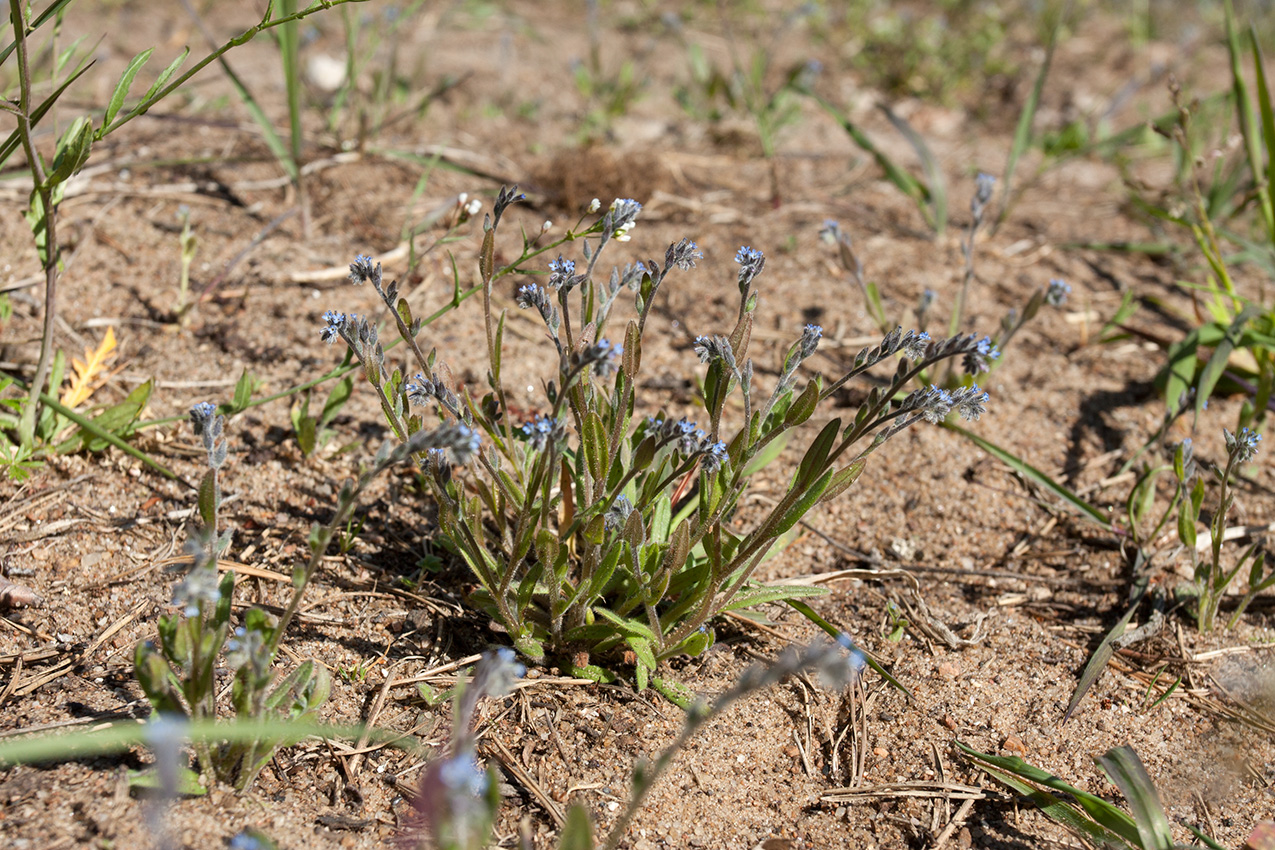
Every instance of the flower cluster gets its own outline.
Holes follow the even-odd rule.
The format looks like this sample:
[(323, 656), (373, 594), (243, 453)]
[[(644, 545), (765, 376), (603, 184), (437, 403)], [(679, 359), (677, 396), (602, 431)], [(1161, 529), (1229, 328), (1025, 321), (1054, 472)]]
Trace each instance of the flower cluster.
[(726, 337), (718, 335), (712, 336), (701, 336), (696, 337), (693, 343), (693, 349), (702, 363), (707, 363), (717, 360), (721, 360), (733, 371), (736, 367), (736, 362), (732, 347), (729, 341)]
[(988, 174), (980, 172), (976, 178), (976, 190), (971, 202), (971, 211), (976, 227), (982, 220), (985, 214), (986, 208), (991, 199), (996, 182), (996, 178)]
[(673, 445), (676, 452), (688, 458), (699, 456), (702, 470), (711, 474), (718, 470), (727, 457), (726, 444), (720, 441), (715, 441), (693, 422), (684, 418), (677, 420), (647, 418), (647, 433), (657, 437), (660, 445)]
[(435, 374), (427, 378), (423, 373), (418, 372), (413, 376), (413, 380), (407, 383), (405, 387), (408, 402), (412, 405), (422, 406), (435, 399), (447, 410), (455, 415), (459, 413), (460, 404), (458, 396), (444, 384), (442, 380)]
[(578, 361), (580, 368), (590, 368), (595, 376), (606, 377), (617, 369), (617, 360), (623, 353), (623, 347), (617, 344), (613, 344), (606, 339), (601, 339), (579, 352)]
[(747, 292), (752, 282), (763, 270), (765, 263), (765, 257), (763, 253), (748, 246), (741, 246), (736, 253), (734, 260), (740, 267), (738, 274), (738, 285), (741, 293)]
[(1055, 307), (1059, 307), (1063, 305), (1070, 294), (1072, 290), (1071, 286), (1061, 279), (1050, 279), (1044, 301), (1051, 306)]
[(548, 281), (548, 287), (556, 291), (569, 291), (577, 286), (585, 280), (586, 275), (575, 275), (576, 261), (564, 259), (560, 254), (556, 260), (550, 262), (549, 267), (550, 275)]
[(989, 399), (989, 394), (975, 385), (948, 391), (932, 385), (930, 387), (914, 391), (905, 398), (900, 409), (903, 412), (915, 411), (927, 421), (934, 424), (940, 423), (955, 409), (964, 420), (978, 420), (982, 413), (986, 412), (986, 404)]
[(620, 242), (626, 242), (631, 238), (630, 232), (635, 225), (636, 219), (642, 208), (641, 204), (631, 199), (616, 199), (612, 203), (602, 222), (602, 243), (606, 242), (613, 238)]
[(609, 531), (624, 527), (635, 509), (627, 496), (621, 494), (616, 499), (609, 510), (604, 515), (605, 526)]
[(421, 430), (412, 435), (405, 445), (406, 449), (413, 454), (423, 452), (429, 449), (447, 450), (455, 464), (463, 466), (479, 451), (481, 444), (481, 436), (479, 432), (462, 423), (448, 423), (431, 431)]
[(1225, 444), (1228, 454), (1236, 463), (1247, 463), (1255, 457), (1258, 451), (1258, 444), (1263, 437), (1247, 427), (1243, 427), (1235, 435), (1223, 428)]
[(219, 470), (225, 462), (227, 450), (225, 441), (223, 437), (224, 417), (216, 414), (216, 406), (209, 402), (202, 402), (190, 408), (189, 415), (193, 430), (200, 438), (207, 454), (208, 466), (213, 470)]
[(540, 415), (520, 426), (516, 432), (528, 442), (531, 448), (537, 451), (543, 451), (550, 445), (558, 443), (565, 438), (565, 429), (562, 423), (547, 415)]
[(963, 369), (967, 374), (975, 375), (990, 371), (990, 362), (1000, 358), (1000, 352), (989, 336), (984, 336), (967, 348), (963, 361)]
[(524, 285), (517, 290), (516, 301), (519, 307), (525, 309), (534, 307), (539, 313), (552, 334), (556, 338), (561, 324), (558, 312), (551, 302), (547, 292), (538, 285), (533, 283)]

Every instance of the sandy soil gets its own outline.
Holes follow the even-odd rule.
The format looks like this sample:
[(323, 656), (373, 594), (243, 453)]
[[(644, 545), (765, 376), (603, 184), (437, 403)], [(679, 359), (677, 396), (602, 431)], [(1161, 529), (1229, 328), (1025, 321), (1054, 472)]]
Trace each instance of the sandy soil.
[[(342, 154), (321, 109), (307, 110), (308, 234), (281, 172), (220, 73), (209, 69), (190, 90), (96, 149), (90, 176), (62, 206), (70, 259), (60, 295), (58, 344), (77, 356), (114, 325), (122, 367), (94, 399), (113, 403), (149, 377), (157, 381), (147, 418), (175, 418), (140, 435), (136, 444), (193, 483), (201, 458), (182, 413), (196, 401), (226, 399), (245, 368), (275, 393), (329, 370), (341, 355), (318, 340), (322, 311), (374, 312), (375, 296), (332, 274), (358, 253), (392, 252), (404, 227), (465, 192), (489, 201), (502, 182), (519, 182), (531, 196), (509, 219), (532, 232), (548, 219), (559, 232), (592, 197), (632, 196), (646, 205), (633, 239), (611, 261), (659, 256), (668, 242), (690, 235), (706, 253), (698, 270), (669, 279), (646, 347), (649, 407), (691, 408), (692, 336), (729, 329), (735, 302), (733, 253), (743, 243), (767, 252), (755, 356), (767, 381), (804, 322), (825, 326), (819, 368), (832, 375), (875, 333), (858, 292), (817, 237), (823, 219), (840, 219), (894, 315), (934, 288), (944, 317), (961, 279), (960, 239), (976, 169), (1000, 174), (1038, 56), (1030, 32), (1012, 33), (1019, 72), (994, 105), (971, 90), (957, 106), (892, 101), (935, 149), (951, 187), (952, 229), (939, 241), (838, 126), (807, 102), (768, 162), (746, 117), (693, 121), (671, 95), (688, 78), (683, 37), (726, 64), (729, 40), (709, 5), (690, 11), (679, 36), (651, 3), (604, 4), (598, 31), (605, 68), (633, 59), (642, 94), (595, 146), (579, 145), (588, 110), (572, 81), (569, 59), (588, 56), (588, 22), (559, 5), (516, 2), (429, 10), (404, 31), (397, 59), (414, 92), (457, 78), (420, 118), (405, 117)], [(1275, 814), (1275, 625), (1270, 598), (1259, 599), (1236, 630), (1202, 637), (1180, 611), (1158, 636), (1118, 656), (1066, 726), (1060, 721), (1086, 657), (1126, 608), (1128, 565), (1117, 538), (1062, 512), (965, 439), (934, 427), (896, 437), (842, 501), (809, 517), (808, 532), (763, 570), (765, 580), (865, 569), (832, 581), (815, 609), (886, 661), (911, 698), (869, 675), (860, 687), (834, 694), (792, 679), (733, 708), (693, 741), (655, 791), (621, 845), (628, 848), (1009, 847), (1075, 846), (1075, 841), (969, 765), (952, 742), (1024, 758), (1085, 789), (1119, 799), (1092, 759), (1114, 746), (1132, 744), (1158, 784), (1174, 819), (1198, 824), (1228, 847), (1240, 847), (1257, 821)], [(1071, 282), (1072, 300), (1026, 327), (987, 383), (993, 402), (975, 430), (1118, 512), (1131, 481), (1110, 477), (1156, 427), (1164, 409), (1152, 382), (1162, 357), (1152, 343), (1097, 344), (1097, 333), (1128, 287), (1187, 309), (1175, 279), (1200, 279), (1197, 265), (1070, 247), (1075, 242), (1149, 239), (1113, 166), (1087, 158), (1039, 172), (1030, 154), (1007, 223), (980, 241), (968, 329), (986, 331), (1053, 276)], [(44, 607), (9, 611), (0, 623), (1, 733), (94, 726), (149, 714), (132, 674), (132, 647), (153, 635), (177, 577), (161, 562), (179, 552), (194, 493), (117, 451), (52, 459), (28, 484), (0, 483), (0, 559), (7, 575), (42, 594)], [(435, 749), (444, 743), (450, 712), (425, 705), (408, 679), (501, 641), (462, 604), (469, 580), (454, 570), (418, 575), (430, 516), (406, 471), (385, 478), (361, 509), (365, 529), (347, 554), (329, 554), (281, 663), (314, 656), (335, 671), (325, 722), (375, 721)], [(631, 764), (673, 740), (681, 711), (651, 692), (562, 682), (556, 669), (532, 669), (523, 690), (484, 711), (484, 757), (501, 765), (508, 783), (497, 834), (507, 847), (522, 828), (550, 848), (568, 802), (583, 800), (603, 829), (623, 810)], [(220, 789), (175, 804), (169, 821), (183, 848), (220, 847), (242, 827), (261, 827), (286, 848), (381, 847), (396, 837), (421, 760), (389, 747), (352, 759), (316, 741), (282, 751), (244, 796)], [(317, 458), (300, 455), (284, 400), (251, 409), (227, 423), (232, 455), (223, 478), (234, 561), (286, 575), (303, 555), (310, 522), (329, 516), (339, 482), (369, 460), (385, 434), (371, 392), (359, 386)], [(130, 793), (125, 771), (151, 761), (143, 751), (0, 771), (0, 836), (14, 849), (148, 846), (147, 802)], [(1226, 86), (1225, 52), (1212, 41), (1131, 43), (1116, 20), (1091, 13), (1060, 47), (1038, 126), (1101, 110), (1131, 79), (1143, 84), (1111, 120), (1123, 128), (1165, 110), (1164, 70), (1203, 94)], [(69, 30), (100, 35), (99, 65), (73, 107), (101, 104), (131, 54), (155, 44), (157, 65), (199, 37), (179, 8), (120, 3), (75, 11)], [(773, 606), (767, 631), (726, 620), (710, 653), (673, 664), (673, 677), (708, 697), (725, 689), (747, 665), (815, 634), (795, 612)], [(798, 26), (776, 45), (776, 68), (814, 56), (825, 64), (819, 90), (844, 105), (900, 160), (913, 160), (834, 47)], [(476, 277), (477, 227), (408, 268), (406, 257), (387, 260), (387, 274), (403, 278), (420, 315), (450, 295), (450, 249), (466, 282)], [(506, 359), (516, 403), (531, 406), (550, 361), (535, 321), (512, 309)], [(473, 301), (424, 332), (460, 381), (480, 381), (480, 313)], [(35, 361), (41, 288), (15, 289), (15, 317), (0, 328), (3, 368)], [(20, 211), (25, 193), (6, 188), (0, 230), (6, 287), (39, 270)], [(209, 290), (185, 329), (174, 326), (180, 205), (187, 205), (199, 244), (192, 285)], [(281, 127), (286, 123), (276, 52), (263, 41), (230, 55)], [(915, 624), (891, 642), (887, 605), (913, 601), (912, 576), (934, 619), (977, 641), (950, 648)], [(1265, 455), (1241, 484), (1234, 523), (1269, 522), (1275, 503)], [(1194, 431), (1200, 457), (1217, 462), (1240, 400), (1219, 398)], [(987, 790), (967, 808), (943, 791), (906, 797), (895, 783), (975, 784)], [(340, 17), (317, 15), (308, 54), (342, 55)], [(286, 584), (245, 577), (240, 599), (274, 606), (286, 602)], [(231, 3), (209, 21), (219, 39), (252, 23), (251, 4)], [(1151, 335), (1175, 340), (1182, 328), (1145, 309), (1134, 322)], [(1163, 185), (1164, 162), (1145, 157), (1134, 172)], [(1186, 563), (1163, 559), (1155, 578), (1173, 585)], [(745, 44), (762, 19), (745, 15), (734, 34)], [(777, 476), (758, 486), (759, 501), (784, 486)], [(1154, 698), (1183, 673), (1183, 685), (1157, 706)]]

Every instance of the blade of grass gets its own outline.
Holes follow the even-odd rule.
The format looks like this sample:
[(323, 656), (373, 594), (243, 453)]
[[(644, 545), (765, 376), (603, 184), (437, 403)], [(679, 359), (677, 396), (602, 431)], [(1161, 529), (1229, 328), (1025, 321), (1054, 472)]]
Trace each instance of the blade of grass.
[(947, 199), (945, 179), (942, 170), (925, 141), (905, 119), (898, 115), (885, 104), (878, 104), (880, 108), (890, 122), (909, 143), (919, 158), (926, 178), (933, 225), (937, 237), (942, 237), (945, 231), (947, 220)]
[(1055, 776), (1016, 757), (1000, 757), (978, 752), (958, 740), (955, 745), (968, 756), (980, 763), (980, 769), (987, 765), (1040, 786), (1072, 796), (1083, 811), (1094, 823), (1118, 837), (1120, 846), (1140, 847), (1140, 837), (1136, 823), (1131, 816), (1108, 801), (1073, 786)]
[(1114, 529), (1112, 521), (1097, 508), (1086, 502), (1066, 487), (1056, 482), (1050, 477), (1009, 452), (972, 432), (951, 423), (944, 422), (943, 427), (968, 439), (981, 449), (1012, 468), (1020, 474), (1057, 496), (1085, 517), (1108, 529)]
[(1063, 21), (1064, 15), (1059, 11), (1051, 29), (1042, 64), (1019, 119), (1011, 146), (1002, 183), (1000, 210), (991, 227), (991, 232), (995, 233), (1008, 214), (1011, 203), (1011, 192), (1013, 180), (1018, 161), (1031, 143), (1032, 127), (1039, 105), (1040, 99), (1049, 71)]
[(837, 121), (856, 144), (866, 153), (870, 155), (883, 170), (887, 179), (916, 204), (929, 227), (935, 227), (929, 208), (931, 198), (929, 189), (899, 166), (874, 144), (864, 131), (847, 116), (825, 99), (812, 94), (818, 104)]
[(1104, 636), (1098, 647), (1086, 663), (1060, 725), (1065, 724), (1090, 688), (1097, 682), (1109, 661), (1114, 654), (1116, 640), (1123, 635), (1145, 596), (1148, 588), (1148, 579), (1144, 576), (1140, 576), (1135, 583), (1132, 603), (1126, 613)]
[[(787, 599), (785, 602), (834, 639), (839, 641), (843, 639), (849, 640), (845, 632), (830, 623), (819, 615), (808, 605), (796, 599)], [(894, 687), (911, 699), (914, 694), (883, 667), (871, 654), (851, 642), (852, 647), (862, 654), (868, 666)]]
[[(1027, 783), (1010, 773), (1002, 771), (980, 762), (978, 767), (999, 782), (1020, 794), (1052, 820), (1098, 847), (1130, 847), (1118, 835), (1104, 828), (1086, 815), (1076, 807), (1053, 795)], [(990, 757), (973, 750), (960, 742), (956, 745), (977, 762)]]
[(1269, 243), (1275, 244), (1275, 206), (1272, 202), (1271, 192), (1275, 186), (1275, 110), (1267, 82), (1261, 49), (1254, 26), (1250, 24), (1248, 34), (1253, 56), (1256, 87), (1256, 95), (1262, 130), (1261, 136), (1266, 152), (1267, 170), (1263, 181), (1260, 170), (1253, 173), (1262, 205)]
[[(265, 113), (244, 83), (233, 70), (224, 56), (224, 52), (218, 53), (218, 46), (202, 19), (189, 0), (181, 0), (182, 5), (200, 30), (212, 51), (216, 54), (215, 58), (235, 89), (241, 101), (262, 132), (265, 143), (294, 184), (301, 178), (298, 163), (292, 156)], [(297, 21), (295, 16), (285, 16), (284, 28)]]
[(1110, 750), (1096, 759), (1113, 783), (1119, 787), (1130, 805), (1144, 850), (1171, 850), (1175, 846), (1169, 822), (1155, 786), (1134, 750), (1127, 745)]

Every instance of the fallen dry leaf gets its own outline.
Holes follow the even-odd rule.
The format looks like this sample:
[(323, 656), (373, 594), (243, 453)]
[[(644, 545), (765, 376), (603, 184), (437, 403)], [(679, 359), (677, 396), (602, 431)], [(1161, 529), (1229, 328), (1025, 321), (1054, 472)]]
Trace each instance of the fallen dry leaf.
[(37, 606), (42, 604), (42, 598), (32, 590), (24, 585), (18, 584), (0, 576), (0, 607)]

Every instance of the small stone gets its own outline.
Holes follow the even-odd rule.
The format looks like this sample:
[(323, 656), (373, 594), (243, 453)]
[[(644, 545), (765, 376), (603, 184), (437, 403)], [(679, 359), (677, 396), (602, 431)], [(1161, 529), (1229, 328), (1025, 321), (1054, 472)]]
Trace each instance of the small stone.
[(884, 759), (889, 757), (889, 751), (882, 747), (875, 747), (873, 750), (873, 755), (879, 759)]
[(958, 850), (968, 850), (972, 845), (972, 835), (967, 827), (962, 827), (959, 831), (956, 839)]
[(1017, 736), (1010, 734), (1005, 739), (1001, 749), (1020, 756), (1026, 756), (1028, 753), (1028, 748)]
[(939, 663), (937, 667), (937, 671), (941, 677), (950, 681), (956, 679), (962, 671), (960, 664), (956, 661), (946, 660)]
[(957, 726), (955, 719), (949, 714), (945, 714), (942, 719), (942, 725), (948, 729), (954, 731)]

